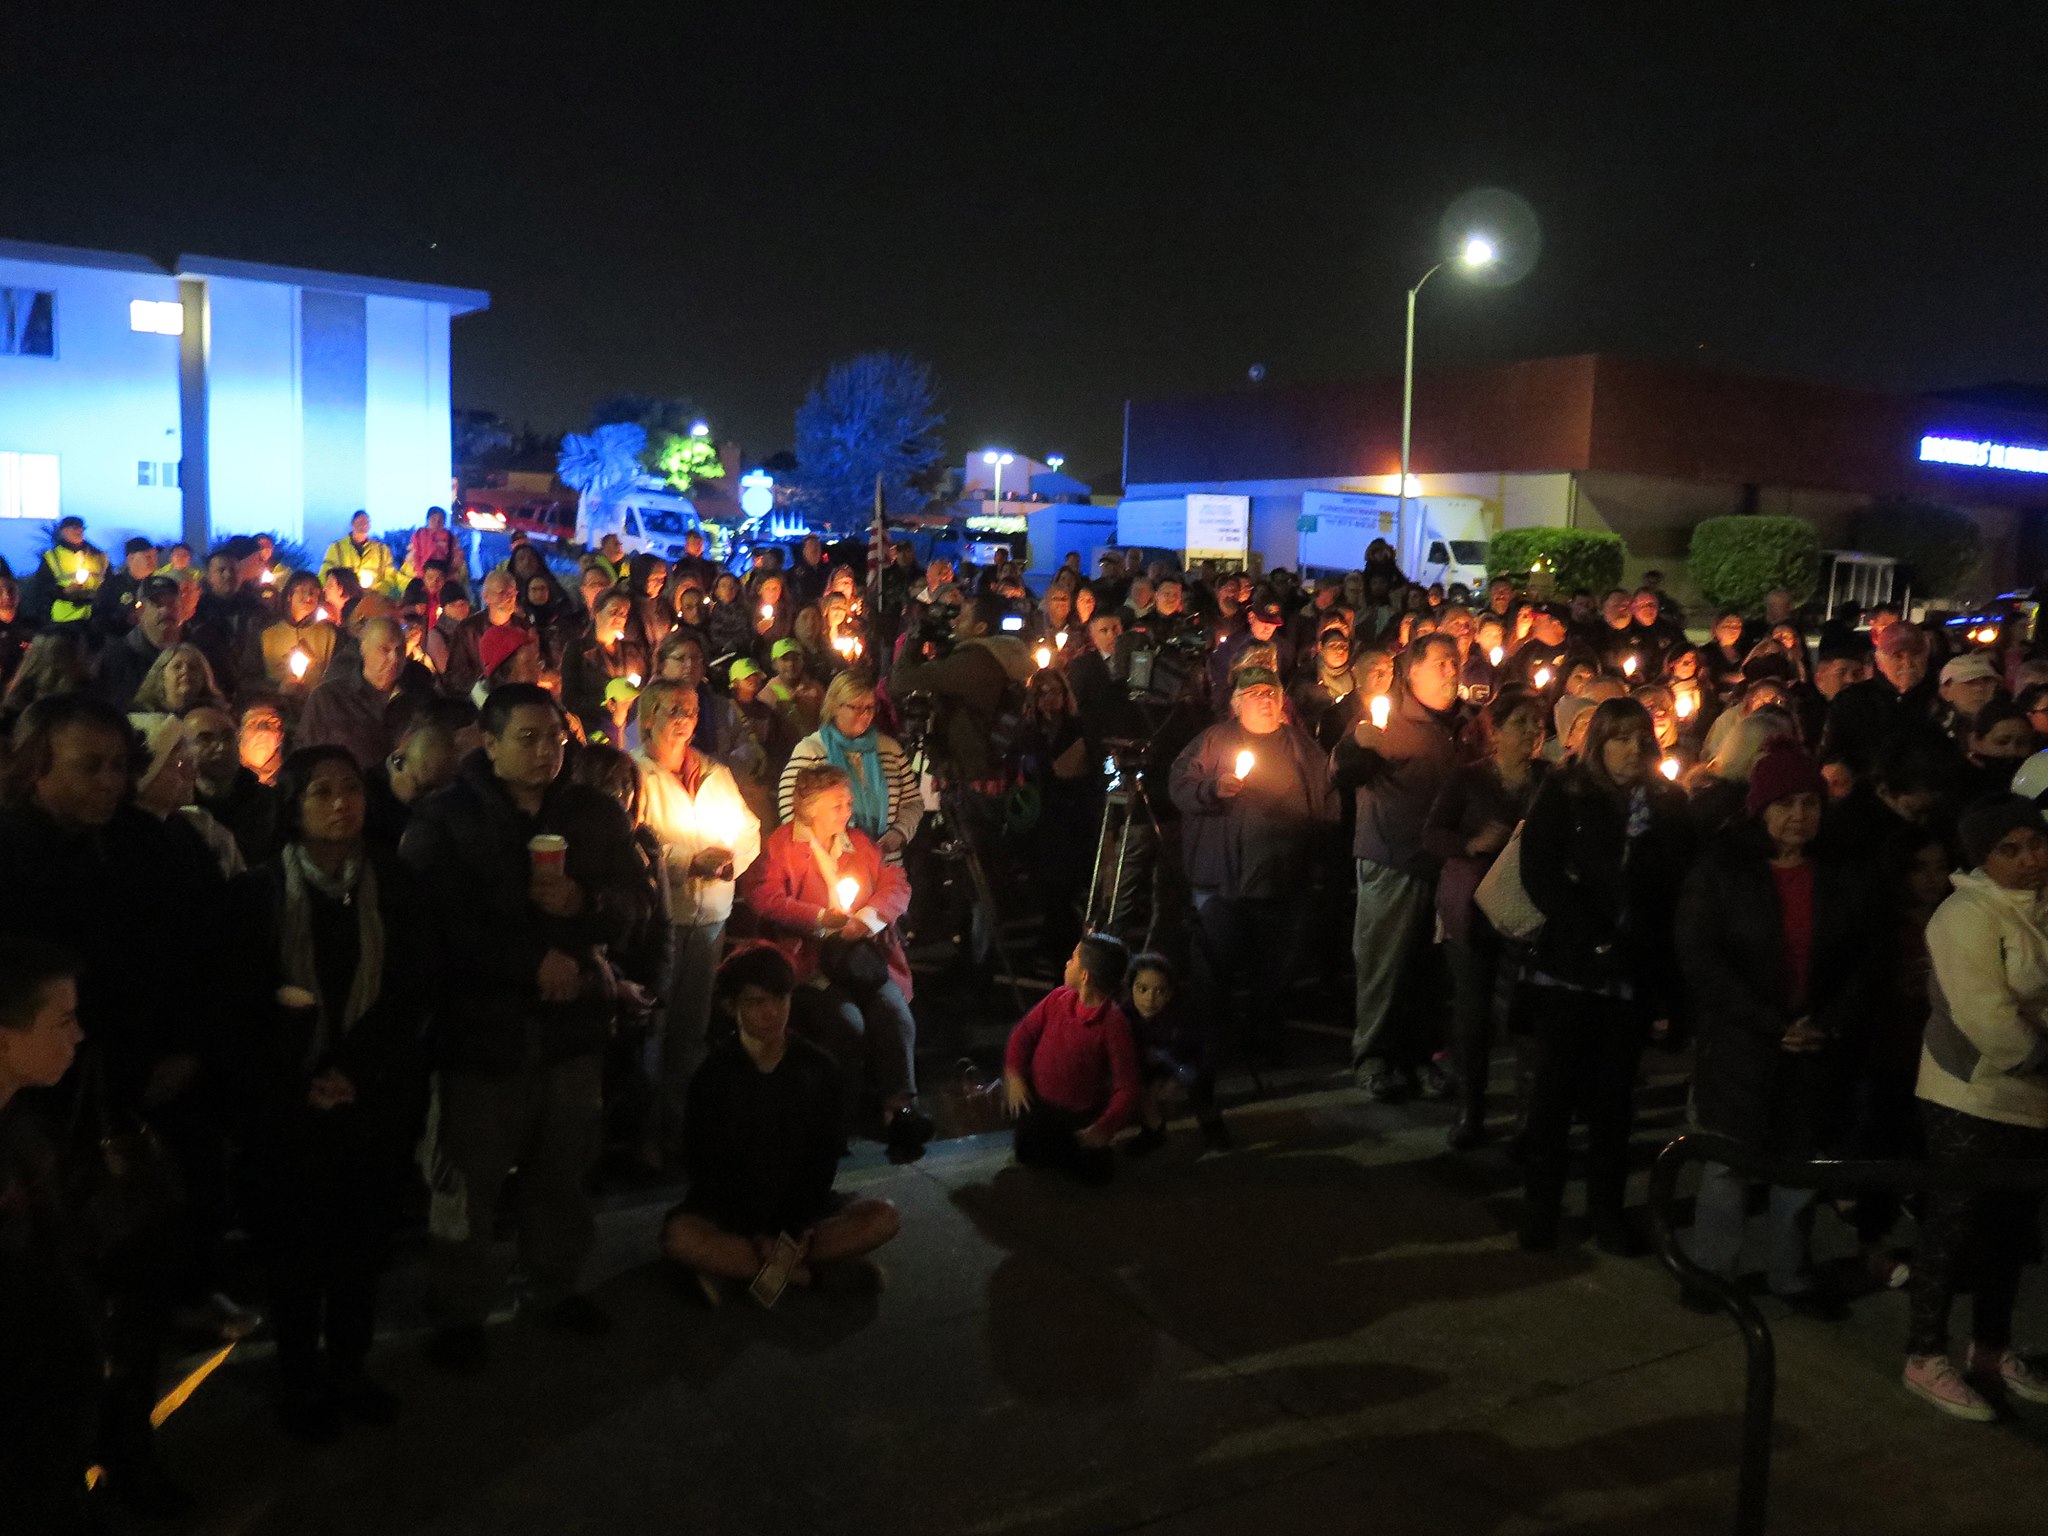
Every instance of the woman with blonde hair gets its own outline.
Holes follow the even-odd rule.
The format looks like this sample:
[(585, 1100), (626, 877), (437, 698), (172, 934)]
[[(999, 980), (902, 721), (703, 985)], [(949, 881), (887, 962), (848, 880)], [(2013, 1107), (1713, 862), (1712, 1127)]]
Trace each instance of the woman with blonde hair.
[(1724, 715), (1727, 729), (1710, 733), (1707, 759), (1694, 771), (1688, 783), (1689, 815), (1700, 832), (1711, 835), (1745, 814), (1748, 784), (1753, 766), (1772, 742), (1783, 739), (1798, 741), (1798, 728), (1788, 713), (1769, 705), (1750, 715)]
[(853, 825), (877, 842), (888, 862), (901, 866), (904, 850), (920, 824), (924, 810), (908, 754), (896, 740), (877, 729), (875, 681), (862, 671), (849, 669), (837, 675), (826, 690), (821, 726), (798, 742), (779, 777), (777, 810), (781, 822), (792, 818), (795, 778), (805, 769), (829, 764), (846, 772), (854, 793)]
[(225, 710), (229, 707), (208, 660), (196, 646), (179, 642), (161, 652), (144, 677), (130, 706), (133, 712), (170, 714), (182, 717), (196, 708), (209, 707)]

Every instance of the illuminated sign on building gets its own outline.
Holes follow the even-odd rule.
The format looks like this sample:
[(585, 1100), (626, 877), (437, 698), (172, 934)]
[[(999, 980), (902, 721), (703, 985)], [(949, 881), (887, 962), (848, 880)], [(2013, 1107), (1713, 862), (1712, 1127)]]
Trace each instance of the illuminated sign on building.
[(1920, 440), (1919, 459), (1926, 462), (2042, 474), (2048, 474), (2048, 449), (1970, 439), (1935, 436), (1929, 435)]

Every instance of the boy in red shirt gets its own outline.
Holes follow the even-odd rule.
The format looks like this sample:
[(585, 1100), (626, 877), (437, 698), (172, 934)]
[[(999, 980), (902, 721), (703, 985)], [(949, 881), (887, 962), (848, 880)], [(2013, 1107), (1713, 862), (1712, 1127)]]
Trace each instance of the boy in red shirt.
[(1136, 1111), (1142, 1089), (1129, 1021), (1115, 1001), (1129, 960), (1124, 944), (1111, 937), (1093, 933), (1081, 940), (1066, 963), (1063, 986), (1046, 995), (1014, 1028), (1006, 1048), (1005, 1081), (1008, 1112), (1016, 1119), (1015, 1152), (1019, 1164), (1056, 1168), (1086, 1184), (1107, 1184), (1115, 1171), (1110, 1142)]

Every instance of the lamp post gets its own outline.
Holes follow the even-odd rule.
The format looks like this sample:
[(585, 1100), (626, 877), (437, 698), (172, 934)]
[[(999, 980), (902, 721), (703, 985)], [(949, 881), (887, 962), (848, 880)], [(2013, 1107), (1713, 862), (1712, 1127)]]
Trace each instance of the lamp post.
[[(1405, 540), (1408, 535), (1407, 507), (1410, 463), (1416, 302), (1422, 287), (1446, 262), (1438, 261), (1407, 291), (1398, 501), (1397, 539)], [(1492, 265), (1498, 254), (1492, 241), (1476, 233), (1467, 237), (1454, 260), (1466, 271), (1477, 271)]]
[(982, 463), (993, 467), (993, 485), (991, 515), (1000, 515), (1001, 485), (1003, 467), (1014, 462), (1014, 453), (990, 449), (982, 454)]

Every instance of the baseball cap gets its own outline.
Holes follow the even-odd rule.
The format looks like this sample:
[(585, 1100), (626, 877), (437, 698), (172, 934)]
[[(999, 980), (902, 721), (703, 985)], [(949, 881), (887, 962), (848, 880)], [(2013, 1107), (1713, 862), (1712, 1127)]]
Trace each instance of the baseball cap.
[(1280, 687), (1279, 677), (1269, 669), (1257, 666), (1250, 666), (1239, 670), (1233, 678), (1232, 691), (1233, 695), (1254, 687), (1263, 686)]
[(1944, 665), (1941, 671), (1940, 680), (1943, 684), (1998, 680), (1998, 673), (1989, 660), (1980, 654), (1969, 654), (1953, 658)]
[(750, 659), (744, 657), (735, 660), (728, 670), (728, 680), (735, 681), (751, 676), (756, 677), (765, 675), (760, 667)]
[(792, 638), (784, 638), (774, 642), (771, 648), (771, 660), (776, 660), (786, 655), (801, 654), (801, 645)]
[(1250, 610), (1251, 616), (1263, 622), (1277, 624), (1284, 620), (1284, 610), (1278, 601), (1268, 601), (1254, 605)]

